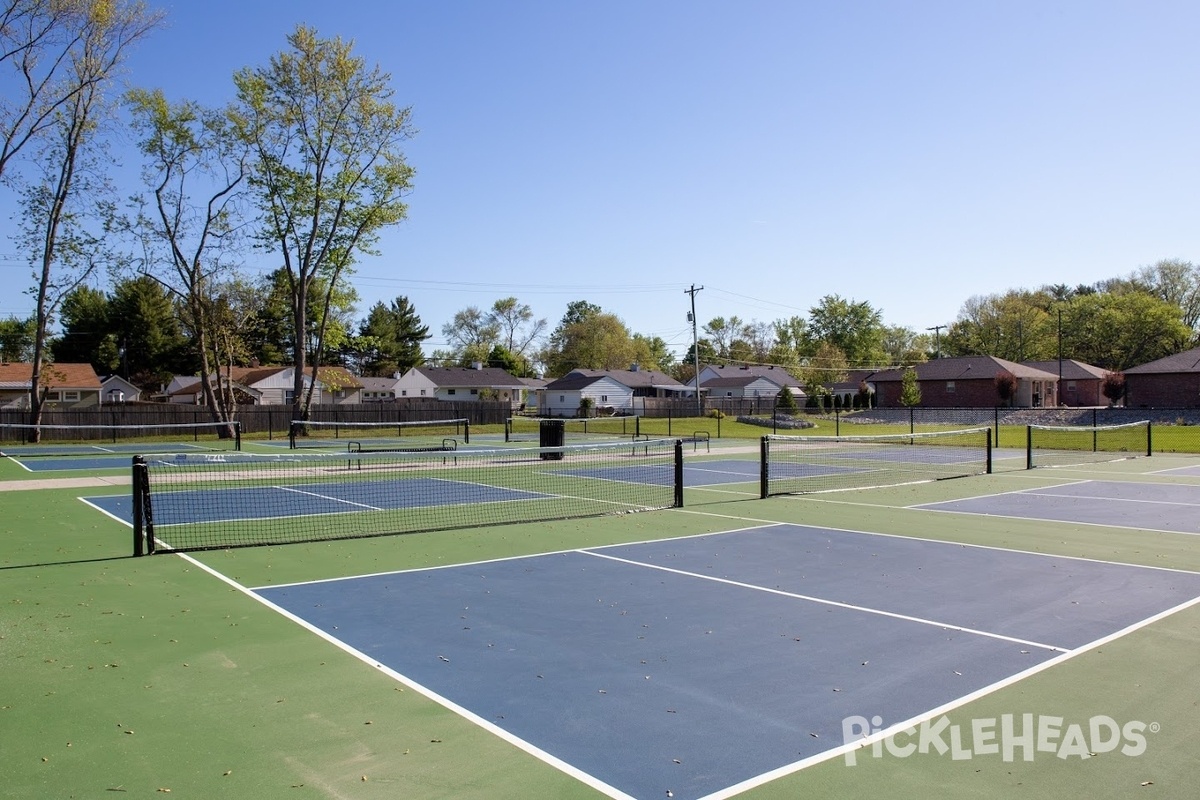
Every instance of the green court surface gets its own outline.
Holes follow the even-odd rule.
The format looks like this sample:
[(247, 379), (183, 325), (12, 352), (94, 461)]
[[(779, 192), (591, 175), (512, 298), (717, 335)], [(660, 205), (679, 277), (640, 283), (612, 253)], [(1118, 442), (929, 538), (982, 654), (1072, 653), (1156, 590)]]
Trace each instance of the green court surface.
[[(87, 506), (79, 497), (129, 493), (124, 471), (49, 474), (40, 482), (10, 463), (0, 463), (0, 725), (0, 798), (116, 797), (403, 798), (597, 798), (616, 795), (438, 702), (426, 693), (330, 641), (263, 602), (245, 589), (691, 536), (776, 522), (879, 534), (1200, 573), (1200, 535), (1156, 531), (1152, 506), (1142, 528), (935, 512), (914, 506), (1090, 480), (1193, 486), (1200, 499), (1200, 477), (1161, 471), (1200, 463), (1195, 456), (1157, 455), (1085, 468), (1001, 469), (990, 475), (888, 488), (760, 499), (756, 481), (687, 489), (684, 508), (579, 520), (498, 526), (364, 539), (133, 558), (130, 527)], [(1130, 627), (1048, 667), (930, 713), (962, 732), (1008, 715), (1083, 725), (1099, 717), (1146, 726), (1144, 751), (1131, 755), (1085, 743), (1082, 753), (1038, 752), (1029, 760), (984, 753), (961, 757), (933, 752), (899, 755), (860, 748), (852, 766), (841, 752), (714, 794), (752, 799), (816, 797), (1193, 797), (1199, 784), (1200, 607), (1185, 604), (1145, 624)], [(728, 446), (712, 453), (687, 451), (687, 460), (730, 458)], [(654, 797), (677, 796), (666, 785)], [(742, 457), (754, 459), (753, 441)]]

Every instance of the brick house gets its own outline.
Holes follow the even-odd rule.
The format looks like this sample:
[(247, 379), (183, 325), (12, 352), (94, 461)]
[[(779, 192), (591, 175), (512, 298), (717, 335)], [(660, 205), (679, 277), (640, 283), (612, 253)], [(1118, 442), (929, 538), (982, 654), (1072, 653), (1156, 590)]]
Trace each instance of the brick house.
[(1109, 401), (1104, 396), (1102, 391), (1104, 380), (1109, 373), (1106, 369), (1072, 359), (1063, 359), (1060, 364), (1059, 360), (1036, 361), (1022, 361), (1022, 365), (1051, 373), (1061, 378), (1058, 394), (1058, 404), (1064, 406), (1097, 406), (1108, 405)]
[[(1017, 380), (1016, 394), (1010, 401), (1013, 407), (1039, 407), (1056, 405), (1057, 374), (991, 356), (967, 356), (937, 359), (914, 366), (921, 393), (920, 407), (949, 408), (991, 408), (1002, 404), (995, 383), (996, 375), (1004, 370), (1011, 373)], [(869, 381), (875, 388), (877, 408), (899, 407), (904, 369), (897, 368), (876, 372)]]
[(1124, 370), (1126, 383), (1125, 406), (1130, 407), (1200, 408), (1200, 347), (1198, 347)]

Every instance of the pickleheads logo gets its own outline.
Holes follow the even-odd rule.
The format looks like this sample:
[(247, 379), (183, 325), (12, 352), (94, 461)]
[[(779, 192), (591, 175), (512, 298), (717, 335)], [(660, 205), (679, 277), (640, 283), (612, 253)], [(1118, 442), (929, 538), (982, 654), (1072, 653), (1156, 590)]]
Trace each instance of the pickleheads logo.
[(882, 717), (851, 716), (842, 720), (843, 742), (848, 745), (862, 740), (864, 746), (845, 752), (846, 765), (854, 766), (859, 753), (869, 745), (873, 757), (880, 758), (886, 753), (897, 758), (928, 754), (949, 755), (954, 760), (969, 760), (977, 757), (998, 756), (1007, 763), (1019, 758), (1031, 762), (1037, 754), (1051, 755), (1064, 760), (1076, 757), (1083, 759), (1103, 753), (1117, 752), (1129, 757), (1138, 757), (1147, 750), (1147, 734), (1157, 733), (1160, 725), (1135, 720), (1121, 724), (1107, 715), (1095, 715), (1084, 721), (1069, 721), (1062, 716), (1025, 714), (1006, 714), (998, 717), (972, 719), (968, 724), (951, 723), (946, 715), (884, 735)]

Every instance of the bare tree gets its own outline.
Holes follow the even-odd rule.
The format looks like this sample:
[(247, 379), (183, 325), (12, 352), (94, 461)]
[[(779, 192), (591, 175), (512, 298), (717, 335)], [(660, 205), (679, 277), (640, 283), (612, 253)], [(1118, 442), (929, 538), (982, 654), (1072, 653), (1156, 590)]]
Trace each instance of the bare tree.
[(496, 300), (487, 316), (487, 322), (497, 330), (499, 342), (508, 352), (517, 357), (526, 357), (530, 347), (545, 330), (548, 322), (545, 318), (535, 320), (531, 307), (527, 304), (522, 304), (514, 296)]
[(130, 46), (148, 34), (162, 17), (146, 11), (144, 5), (80, 0), (73, 2), (32, 4), (28, 15), (18, 17), (31, 25), (42, 19), (39, 36), (21, 36), (26, 45), (13, 62), (21, 65), (23, 75), (31, 75), (46, 47), (56, 63), (46, 78), (27, 94), (30, 109), (60, 97), (44, 112), (28, 112), (33, 119), (7, 118), (4, 126), (9, 139), (0, 164), (6, 168), (14, 155), (33, 140), (42, 142), (29, 178), (22, 180), (23, 218), (20, 235), (34, 266), (36, 287), (35, 336), (30, 392), (31, 423), (39, 424), (45, 396), (41, 383), (47, 330), (58, 305), (67, 294), (87, 280), (109, 251), (99, 244), (111, 229), (116, 215), (105, 171), (110, 162), (103, 160), (102, 122), (107, 109), (107, 94)]
[[(138, 222), (148, 254), (143, 269), (157, 279), (177, 300), (201, 365), (201, 390), (215, 422), (231, 422), (237, 407), (231, 392), (214, 388), (222, 354), (234, 351), (227, 326), (236, 325), (243, 315), (229, 311), (229, 304), (214, 295), (214, 284), (229, 280), (233, 266), (225, 260), (228, 253), (236, 254), (242, 217), (240, 205), (247, 169), (248, 152), (243, 142), (233, 134), (227, 112), (204, 109), (191, 101), (172, 106), (160, 91), (134, 90), (127, 96), (145, 160), (143, 175), (151, 196), (138, 214)], [(199, 182), (201, 195), (193, 197), (193, 185)]]

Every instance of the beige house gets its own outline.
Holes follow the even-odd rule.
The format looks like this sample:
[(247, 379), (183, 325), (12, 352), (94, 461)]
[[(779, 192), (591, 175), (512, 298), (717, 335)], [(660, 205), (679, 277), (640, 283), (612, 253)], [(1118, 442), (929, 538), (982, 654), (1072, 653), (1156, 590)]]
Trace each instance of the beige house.
[[(47, 408), (80, 408), (102, 404), (102, 386), (99, 378), (90, 364), (67, 363), (43, 364), (41, 375), (41, 384)], [(11, 408), (30, 408), (29, 396), (34, 366), (30, 363), (12, 362), (0, 364), (0, 407)]]

